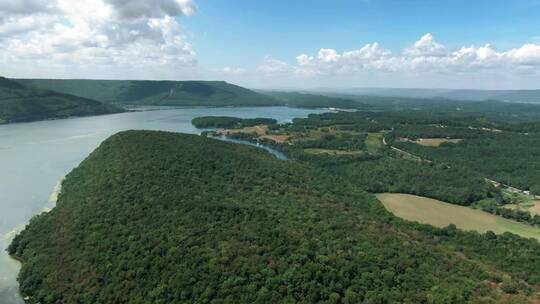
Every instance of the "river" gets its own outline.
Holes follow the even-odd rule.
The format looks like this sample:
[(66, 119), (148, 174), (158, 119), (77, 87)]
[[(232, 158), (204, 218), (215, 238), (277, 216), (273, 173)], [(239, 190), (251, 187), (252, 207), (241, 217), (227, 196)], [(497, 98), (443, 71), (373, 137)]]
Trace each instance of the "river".
[[(210, 115), (217, 116), (234, 116), (244, 118), (266, 117), (276, 119), (281, 123), (289, 121), (296, 117), (305, 117), (311, 113), (321, 113), (323, 109), (301, 109), (282, 107), (259, 107), (215, 108), (196, 107), (192, 108), (167, 109), (132, 112), (110, 115), (13, 124), (0, 126), (0, 249), (0, 304), (19, 304), (24, 303), (19, 295), (16, 279), (20, 264), (8, 256), (5, 250), (13, 236), (22, 229), (32, 216), (54, 206), (53, 191), (64, 176), (79, 163), (106, 138), (120, 131), (132, 129), (161, 130), (197, 134), (201, 131), (192, 126), (191, 121), (194, 117)], [(285, 157), (277, 151), (265, 148), (279, 158)]]

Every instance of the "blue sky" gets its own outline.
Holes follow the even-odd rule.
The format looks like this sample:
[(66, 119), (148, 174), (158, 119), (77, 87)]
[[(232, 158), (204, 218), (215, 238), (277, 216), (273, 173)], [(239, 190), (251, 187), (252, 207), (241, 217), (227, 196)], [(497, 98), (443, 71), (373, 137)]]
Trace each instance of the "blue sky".
[(0, 0), (0, 65), (3, 75), (10, 77), (49, 78), (158, 79), (217, 79), (257, 88), (370, 87), (416, 87), (510, 89), (540, 88), (540, 0), (446, 0), (442, 1), (412, 0), (272, 1), (236, 0)]
[(395, 1), (384, 0), (328, 1), (296, 1), (200, 0), (197, 14), (181, 21), (187, 29), (195, 34), (194, 47), (203, 62), (215, 66), (236, 64), (248, 67), (258, 63), (265, 56), (285, 58), (291, 61), (300, 53), (314, 53), (321, 48), (330, 47), (339, 50), (352, 50), (371, 42), (376, 42), (396, 52), (407, 47), (426, 33), (431, 33), (451, 49), (472, 45), (482, 45), (489, 43), (502, 50), (520, 46), (525, 43), (540, 41), (540, 1), (529, 0), (431, 1), (408, 0)]

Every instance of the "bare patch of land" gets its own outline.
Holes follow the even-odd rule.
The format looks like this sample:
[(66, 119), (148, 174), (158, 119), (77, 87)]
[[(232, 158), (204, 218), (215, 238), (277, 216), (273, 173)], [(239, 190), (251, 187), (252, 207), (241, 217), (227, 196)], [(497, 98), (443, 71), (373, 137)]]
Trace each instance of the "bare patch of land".
[(256, 125), (256, 126), (237, 129), (226, 129), (220, 130), (217, 132), (223, 135), (228, 135), (236, 133), (251, 133), (249, 134), (255, 133), (259, 136), (261, 136), (267, 134), (268, 130), (268, 126), (266, 125)]
[(436, 147), (440, 146), (443, 143), (458, 143), (462, 141), (463, 139), (438, 138), (421, 138), (414, 140), (413, 140), (406, 138), (398, 138), (399, 141), (404, 142), (409, 142), (421, 145), (423, 146)]
[(540, 228), (535, 227), (510, 220), (479, 210), (457, 205), (447, 203), (433, 199), (413, 195), (403, 194), (384, 193), (375, 195), (382, 202), (386, 209), (398, 216), (407, 220), (416, 221), (420, 223), (429, 224), (438, 227), (445, 227), (452, 223), (462, 230), (473, 230), (483, 233), (490, 230), (497, 234), (501, 234), (505, 232), (510, 232), (527, 238), (531, 237), (540, 240)]

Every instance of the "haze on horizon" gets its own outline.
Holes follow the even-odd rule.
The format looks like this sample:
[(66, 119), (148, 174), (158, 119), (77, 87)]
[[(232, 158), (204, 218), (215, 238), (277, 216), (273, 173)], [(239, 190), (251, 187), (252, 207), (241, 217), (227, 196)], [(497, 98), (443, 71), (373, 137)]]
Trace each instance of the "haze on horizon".
[(162, 79), (179, 80), (195, 79), (222, 80), (254, 88), (364, 88), (373, 87), (418, 88), (521, 89), (540, 89), (540, 21), (537, 17), (540, 1), (532, 0), (502, 1), (455, 1), (435, 4), (431, 1), (349, 0), (332, 3), (325, 1), (276, 1), (268, 2), (241, 0), (232, 2), (223, 0), (80, 0), (0, 0), (0, 75), (14, 78)]

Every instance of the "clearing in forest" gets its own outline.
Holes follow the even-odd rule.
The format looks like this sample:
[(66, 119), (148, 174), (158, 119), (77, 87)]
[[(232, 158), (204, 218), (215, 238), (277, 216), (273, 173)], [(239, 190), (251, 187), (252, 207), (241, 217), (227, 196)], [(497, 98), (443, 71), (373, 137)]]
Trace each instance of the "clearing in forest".
[(259, 136), (261, 136), (267, 134), (268, 129), (268, 125), (256, 125), (256, 126), (240, 128), (241, 129), (224, 129), (218, 132), (224, 135), (229, 135), (235, 133), (255, 133)]
[(468, 207), (446, 203), (438, 200), (412, 195), (404, 194), (385, 193), (375, 195), (382, 202), (385, 208), (397, 216), (407, 220), (414, 221), (425, 224), (429, 224), (438, 227), (445, 227), (452, 223), (458, 228), (464, 230), (473, 230), (482, 233), (490, 230), (497, 234), (501, 234), (505, 232), (510, 232), (519, 235), (523, 237), (540, 239), (540, 228), (535, 227), (499, 217), (480, 210), (473, 209)]
[(399, 138), (399, 141), (415, 143), (424, 146), (433, 147), (437, 147), (441, 145), (443, 143), (458, 143), (462, 141), (464, 139), (459, 139), (439, 138), (419, 138), (415, 140), (413, 140), (406, 138)]
[(380, 133), (368, 133), (367, 137), (365, 141), (367, 151), (371, 153), (375, 153), (379, 151), (379, 150), (382, 146), (382, 134)]

